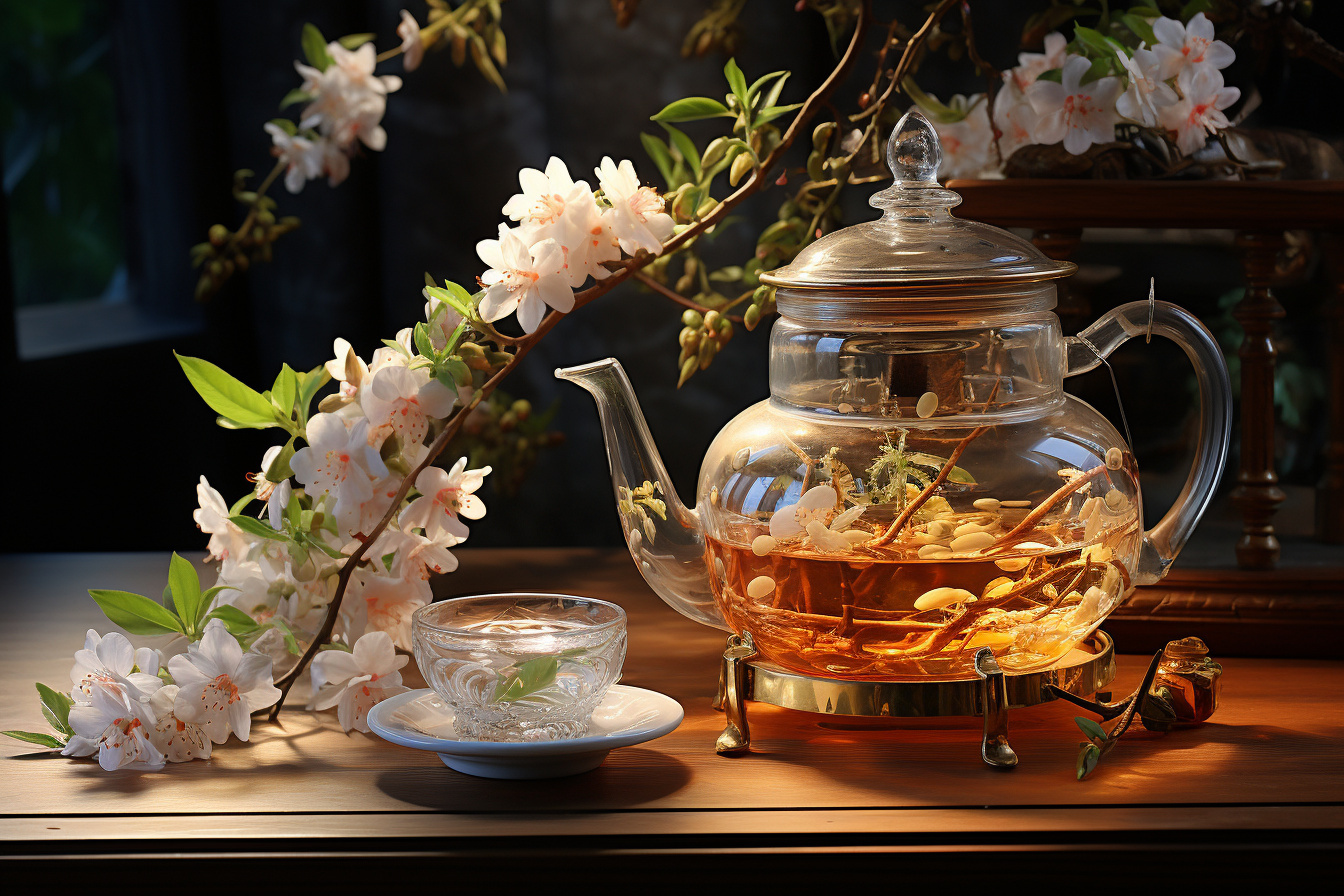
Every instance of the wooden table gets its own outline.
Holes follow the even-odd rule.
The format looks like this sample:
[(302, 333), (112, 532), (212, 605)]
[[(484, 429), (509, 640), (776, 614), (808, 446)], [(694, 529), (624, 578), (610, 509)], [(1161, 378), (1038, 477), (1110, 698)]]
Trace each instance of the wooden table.
[[(1223, 878), (1277, 882), (1339, 868), (1344, 828), (1343, 663), (1305, 660), (1227, 659), (1223, 704), (1212, 725), (1162, 736), (1133, 732), (1085, 783), (1073, 780), (1078, 736), (1069, 707), (1057, 704), (1012, 712), (1012, 742), (1023, 760), (1015, 772), (994, 772), (978, 760), (978, 720), (872, 728), (752, 704), (753, 755), (725, 759), (712, 751), (723, 717), (709, 708), (722, 636), (683, 619), (658, 603), (622, 553), (596, 550), (461, 550), (462, 569), (438, 583), (456, 594), (509, 587), (559, 589), (616, 600), (630, 612), (630, 641), (624, 681), (669, 693), (683, 703), (687, 717), (678, 732), (644, 746), (615, 751), (600, 770), (574, 778), (536, 782), (488, 781), (451, 772), (432, 755), (392, 746), (371, 735), (342, 735), (332, 715), (289, 711), (278, 726), (255, 724), (252, 743), (219, 746), (212, 761), (169, 766), (163, 773), (103, 772), (93, 763), (37, 754), (13, 740), (0, 744), (0, 874), (38, 871), (63, 884), (111, 880), (135, 858), (161, 858), (164, 882), (179, 872), (249, 886), (265, 879), (392, 882), (442, 880), (448, 885), (544, 886), (549, 870), (572, 880), (642, 882), (645, 890), (689, 880), (715, 880), (738, 892), (771, 880), (851, 886), (868, 873), (888, 882), (1002, 883), (1009, 876), (1089, 890), (1123, 872), (1136, 885)], [(43, 730), (32, 681), (67, 687), (72, 655), (88, 627), (108, 628), (84, 589), (111, 586), (155, 595), (163, 586), (167, 558), (159, 554), (0, 556), (0, 726)], [(1144, 657), (1123, 656), (1116, 688), (1136, 685)]]

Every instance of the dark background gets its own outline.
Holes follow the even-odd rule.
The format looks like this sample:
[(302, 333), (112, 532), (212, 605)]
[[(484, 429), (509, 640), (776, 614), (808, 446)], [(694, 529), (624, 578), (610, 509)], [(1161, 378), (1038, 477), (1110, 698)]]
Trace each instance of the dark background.
[[(542, 167), (553, 153), (587, 179), (603, 155), (632, 159), (647, 182), (658, 179), (638, 140), (650, 114), (681, 95), (722, 95), (722, 55), (681, 59), (680, 41), (705, 4), (644, 1), (630, 27), (619, 29), (606, 0), (513, 0), (504, 7), (509, 92), (503, 95), (470, 66), (455, 69), (445, 52), (432, 52), (387, 104), (388, 149), (354, 159), (350, 179), (336, 190), (317, 180), (295, 197), (276, 186), (281, 214), (299, 215), (304, 226), (278, 243), (274, 262), (256, 267), (203, 307), (193, 303), (188, 251), (216, 220), (235, 226), (240, 217), (228, 190), (235, 168), (269, 169), (269, 138), (260, 127), (299, 80), (293, 69), (302, 23), (312, 21), (328, 36), (375, 30), (380, 48), (390, 48), (402, 5), (424, 22), (423, 2), (182, 2), (4, 1), (0, 5), (4, 61), (5, 202), (0, 268), (6, 387), (7, 550), (193, 549), (204, 544), (190, 517), (201, 473), (231, 501), (249, 489), (243, 472), (256, 469), (274, 434), (221, 431), (183, 378), (170, 350), (209, 358), (260, 389), (284, 361), (304, 370), (330, 358), (332, 338), (345, 335), (363, 356), (421, 316), (423, 271), (469, 284), (482, 268), (473, 246), (494, 233), (521, 166)], [(546, 452), (516, 499), (485, 493), (489, 516), (473, 528), (472, 545), (618, 544), (619, 535), (595, 411), (585, 392), (552, 379), (553, 368), (616, 355), (632, 377), (675, 484), (688, 494), (712, 435), (741, 408), (766, 396), (767, 326), (738, 334), (709, 370), (676, 390), (678, 309), (628, 284), (555, 328), (503, 387), (542, 409), (557, 401), (564, 444)], [(1144, 296), (1149, 276), (1157, 276), (1159, 297), (1189, 306), (1235, 351), (1238, 332), (1228, 313), (1241, 279), (1228, 234), (1176, 242), (1170, 234), (1100, 233), (1083, 245), (1079, 283), (1095, 311)], [(1322, 367), (1332, 350), (1319, 324), (1324, 297), (1318, 273), (1309, 270), (1307, 284), (1283, 291), (1280, 458), (1290, 497), (1281, 516), (1288, 564), (1320, 559), (1310, 533), (1312, 486), (1321, 473), (1326, 409)], [(1191, 443), (1193, 382), (1174, 348), (1138, 343), (1113, 358), (1143, 472), (1149, 519), (1163, 511), (1183, 480)], [(1239, 49), (1227, 82), (1264, 95), (1252, 124), (1304, 128), (1336, 141), (1344, 129), (1339, 80), (1310, 63)], [(783, 100), (801, 101), (835, 60), (818, 17), (786, 2), (749, 2), (737, 58), (748, 77), (785, 67), (794, 71)], [(110, 204), (116, 214), (81, 218), (81, 232), (35, 227), (20, 213), (99, 167), (112, 172)], [(1044, 4), (972, 2), (981, 52), (999, 68), (1014, 64), (1023, 21)], [(1210, 512), (1190, 553), (1202, 565), (1231, 565), (1235, 517), (1223, 499)], [(935, 57), (919, 71), (920, 85), (939, 96), (984, 89), (967, 63)], [(741, 260), (783, 197), (777, 190), (748, 203), (739, 236), (721, 239), (722, 264)], [(1118, 421), (1110, 379), (1100, 370), (1069, 385)], [(1344, 35), (1340, 6), (1320, 3), (1308, 23), (1337, 46)], [(60, 163), (43, 169), (22, 154), (35, 126), (50, 153), (58, 135)], [(836, 99), (848, 111), (872, 75), (870, 51)], [(918, 24), (923, 3), (877, 3), (878, 15)], [(862, 188), (851, 191), (847, 222), (869, 216)], [(701, 145), (715, 132), (690, 126)], [(379, 71), (403, 74), (397, 60)]]

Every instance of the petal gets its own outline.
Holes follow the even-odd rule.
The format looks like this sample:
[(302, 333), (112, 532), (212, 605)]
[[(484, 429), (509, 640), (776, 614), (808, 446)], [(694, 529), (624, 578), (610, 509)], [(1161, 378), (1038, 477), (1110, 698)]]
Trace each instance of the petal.
[(239, 740), (246, 742), (250, 735), (250, 714), (247, 702), (242, 700), (238, 700), (229, 704), (227, 711), (229, 725)]
[(516, 230), (511, 230), (502, 234), (500, 243), (505, 265), (509, 270), (531, 270), (532, 260), (527, 244), (523, 242)]
[(479, 304), (478, 309), (483, 319), (493, 323), (513, 313), (517, 306), (517, 295), (501, 283), (497, 283), (489, 286)]
[(573, 310), (575, 299), (573, 291), (564, 275), (558, 272), (554, 274), (541, 277), (536, 283), (534, 288), (537, 294), (545, 304), (563, 313), (567, 313)]
[(531, 247), (528, 268), (543, 277), (560, 272), (564, 266), (564, 253), (559, 243), (554, 238), (547, 238)]
[(390, 659), (395, 656), (395, 649), (390, 636), (382, 632), (371, 632), (362, 636), (354, 645), (352, 657), (360, 670), (370, 674), (384, 674), (390, 664)]
[(486, 514), (486, 507), (479, 497), (475, 495), (465, 495), (460, 502), (459, 513), (464, 517), (475, 520), (483, 518)]
[(200, 651), (215, 663), (220, 673), (233, 675), (243, 657), (243, 651), (236, 638), (230, 634), (222, 621), (216, 619), (208, 623), (200, 642)]
[(135, 663), (135, 650), (127, 638), (118, 632), (112, 632), (102, 639), (95, 652), (101, 662), (101, 666), (117, 675), (124, 676), (130, 673)]
[(240, 692), (247, 693), (258, 687), (271, 682), (272, 676), (272, 659), (268, 656), (253, 652), (244, 655), (231, 675), (231, 679)]
[(1165, 17), (1160, 17), (1151, 24), (1154, 35), (1161, 44), (1174, 48), (1180, 48), (1185, 44), (1186, 28), (1179, 21)]
[(1204, 63), (1218, 69), (1224, 69), (1235, 60), (1235, 51), (1227, 44), (1222, 41), (1213, 41), (1204, 52)]
[(442, 418), (449, 416), (456, 402), (456, 395), (438, 380), (432, 380), (420, 388), (417, 400), (423, 411), (431, 417)]
[(545, 314), (546, 305), (536, 293), (536, 289), (529, 289), (525, 294), (519, 304), (518, 311), (518, 321), (524, 331), (529, 334), (535, 332)]
[(505, 266), (499, 240), (487, 240), (479, 241), (476, 248), (478, 256), (489, 268), (496, 270), (503, 270)]

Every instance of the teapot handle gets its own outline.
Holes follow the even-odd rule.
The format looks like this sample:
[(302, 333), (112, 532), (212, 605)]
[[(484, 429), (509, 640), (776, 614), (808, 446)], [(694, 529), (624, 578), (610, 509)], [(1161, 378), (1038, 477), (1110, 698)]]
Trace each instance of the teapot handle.
[(1227, 458), (1231, 431), (1232, 399), (1230, 380), (1222, 353), (1210, 332), (1191, 314), (1177, 305), (1153, 301), (1128, 303), (1110, 311), (1078, 335), (1067, 339), (1067, 377), (1093, 370), (1121, 344), (1135, 337), (1156, 334), (1170, 339), (1183, 349), (1195, 368), (1200, 404), (1199, 442), (1192, 469), (1174, 505), (1157, 524), (1145, 532), (1137, 567), (1132, 576), (1135, 585), (1152, 584), (1163, 578), (1209, 504)]

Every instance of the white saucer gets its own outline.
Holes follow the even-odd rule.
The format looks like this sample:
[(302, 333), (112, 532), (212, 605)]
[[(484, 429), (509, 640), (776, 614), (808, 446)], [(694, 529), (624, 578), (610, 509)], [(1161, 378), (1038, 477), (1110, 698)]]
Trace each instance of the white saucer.
[(377, 703), (366, 717), (371, 729), (381, 737), (398, 745), (435, 752), (449, 768), (474, 776), (503, 779), (537, 779), (575, 775), (598, 767), (611, 749), (652, 741), (675, 730), (683, 719), (683, 709), (676, 700), (651, 690), (614, 684), (593, 714), (589, 735), (580, 738), (539, 742), (492, 742), (459, 740), (453, 731), (453, 710), (430, 689), (414, 690)]

